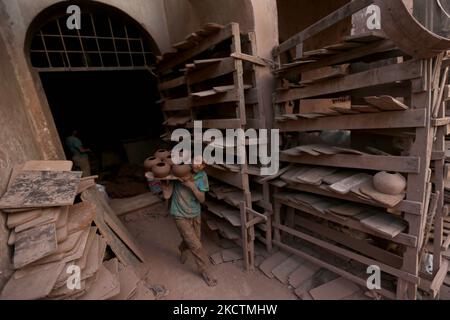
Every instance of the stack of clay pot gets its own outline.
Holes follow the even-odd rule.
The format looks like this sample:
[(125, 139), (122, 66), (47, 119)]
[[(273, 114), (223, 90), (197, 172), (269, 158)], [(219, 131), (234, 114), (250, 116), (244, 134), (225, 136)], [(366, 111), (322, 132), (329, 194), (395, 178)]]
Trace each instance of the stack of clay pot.
[(181, 164), (177, 165), (173, 164), (171, 157), (171, 152), (164, 149), (159, 149), (155, 154), (155, 155), (145, 160), (144, 165), (146, 172), (152, 172), (153, 176), (158, 179), (163, 179), (168, 177), (172, 172), (172, 175), (178, 178), (183, 178), (187, 176), (191, 173), (191, 166), (187, 164)]

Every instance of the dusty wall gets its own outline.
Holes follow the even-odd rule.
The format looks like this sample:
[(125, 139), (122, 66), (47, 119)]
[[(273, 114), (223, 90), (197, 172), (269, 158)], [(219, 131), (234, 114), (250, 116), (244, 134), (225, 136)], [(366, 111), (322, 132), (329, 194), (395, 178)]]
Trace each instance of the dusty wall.
[[(40, 158), (42, 155), (34, 138), (34, 134), (30, 127), (28, 117), (25, 111), (25, 103), (21, 88), (13, 68), (11, 56), (8, 52), (2, 33), (0, 32), (0, 119), (0, 195), (4, 192), (10, 175), (11, 169), (14, 164), (22, 162), (27, 159)], [(6, 230), (4, 215), (0, 214), (0, 288), (8, 273), (9, 268), (8, 247), (6, 246), (8, 234)]]
[[(278, 14), (278, 22), (280, 38), (280, 42), (283, 42), (312, 24), (345, 4), (350, 0), (336, 0), (332, 1), (326, 0), (318, 0), (314, 1), (308, 0), (277, 0)], [(350, 35), (352, 27), (351, 17), (339, 23), (334, 27), (326, 30), (305, 43), (305, 51), (322, 47), (326, 45), (339, 42), (343, 35)]]

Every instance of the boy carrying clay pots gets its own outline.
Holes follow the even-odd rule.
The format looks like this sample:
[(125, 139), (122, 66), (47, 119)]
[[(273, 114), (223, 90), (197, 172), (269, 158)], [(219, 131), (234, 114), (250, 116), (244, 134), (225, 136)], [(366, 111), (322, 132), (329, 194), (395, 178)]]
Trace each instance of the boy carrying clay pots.
[(203, 247), (201, 241), (201, 206), (205, 201), (205, 193), (209, 191), (208, 177), (204, 171), (205, 167), (204, 161), (200, 157), (195, 159), (192, 165), (192, 173), (180, 181), (167, 181), (162, 184), (163, 193), (166, 200), (171, 198), (170, 213), (174, 218), (175, 223), (182, 239), (182, 241), (179, 247), (181, 259), (181, 263), (186, 263), (189, 250), (194, 257), (201, 275), (207, 284), (212, 287), (217, 285), (217, 281), (212, 274), (212, 266), (207, 253)]

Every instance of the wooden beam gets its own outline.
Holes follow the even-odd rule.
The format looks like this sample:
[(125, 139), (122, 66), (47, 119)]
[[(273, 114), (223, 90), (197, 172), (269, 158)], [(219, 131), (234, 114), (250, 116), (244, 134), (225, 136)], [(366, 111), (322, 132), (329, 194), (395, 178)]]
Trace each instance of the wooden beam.
[(235, 23), (232, 23), (227, 26), (219, 31), (205, 38), (202, 42), (187, 50), (179, 53), (171, 59), (167, 61), (162, 61), (158, 67), (158, 73), (163, 73), (168, 70), (172, 68), (182, 64), (188, 60), (198, 55), (208, 49), (214, 45), (218, 44), (232, 37), (232, 25)]
[(162, 110), (165, 111), (175, 111), (188, 110), (191, 108), (192, 100), (190, 97), (186, 97), (182, 98), (169, 100), (165, 100), (163, 103)]
[(402, 266), (402, 258), (392, 253), (370, 244), (364, 241), (361, 241), (346, 235), (343, 233), (313, 222), (307, 219), (299, 217), (295, 217), (295, 223), (300, 226), (304, 228), (308, 229), (329, 239), (337, 242), (349, 248), (371, 257), (389, 265), (398, 268)]
[(416, 275), (392, 267), (380, 262), (355, 253), (324, 241), (318, 239), (299, 231), (290, 228), (282, 225), (274, 225), (274, 227), (279, 229), (282, 231), (304, 240), (334, 253), (348, 258), (369, 266), (371, 265), (375, 265), (379, 266), (381, 270), (392, 275), (410, 282), (415, 284), (419, 284), (420, 280)]
[(287, 51), (295, 47), (299, 44), (310, 38), (316, 34), (332, 26), (357, 12), (373, 4), (373, 0), (354, 0), (320, 20), (284, 42), (273, 50), (273, 56), (276, 57), (282, 53)]
[[(287, 188), (300, 191), (312, 193), (325, 196), (364, 204), (368, 204), (376, 207), (385, 208), (385, 206), (373, 201), (368, 200), (364, 200), (353, 195), (349, 194), (340, 194), (332, 192), (327, 189), (311, 185), (301, 184), (300, 183), (295, 185), (288, 185)], [(395, 207), (391, 209), (400, 211), (414, 215), (422, 215), (422, 205), (420, 202), (416, 202), (408, 200), (404, 200)]]
[(234, 72), (235, 70), (234, 58), (227, 58), (222, 61), (218, 63), (206, 66), (206, 67), (196, 70), (190, 71), (187, 76), (188, 81), (190, 85), (197, 84), (197, 83), (212, 79), (226, 75)]
[(280, 156), (280, 160), (288, 162), (295, 163), (344, 168), (362, 169), (384, 171), (392, 171), (404, 173), (418, 173), (419, 169), (419, 158), (415, 157), (389, 156), (363, 155), (340, 154), (325, 156), (327, 155), (315, 156), (308, 155), (306, 154), (297, 156), (282, 154)]
[(186, 77), (184, 76), (182, 76), (177, 78), (163, 82), (158, 85), (159, 90), (161, 91), (170, 89), (178, 87), (186, 84)]
[(231, 57), (245, 61), (255, 64), (259, 66), (266, 67), (268, 66), (266, 62), (261, 58), (259, 57), (241, 53), (233, 53), (232, 52)]
[[(334, 273), (352, 281), (362, 287), (367, 287), (367, 279), (362, 279), (358, 277), (353, 274), (343, 270), (343, 269), (323, 261), (299, 250), (286, 245), (281, 242), (277, 240), (273, 240), (273, 244), (286, 251), (309, 261)], [(386, 289), (376, 290), (376, 291), (385, 297), (392, 300), (396, 298), (394, 293)]]
[(237, 188), (242, 190), (243, 189), (242, 180), (240, 174), (241, 173), (235, 173), (228, 171), (224, 171), (208, 166), (205, 170), (208, 175), (214, 178), (224, 182)]
[(359, 221), (351, 219), (344, 221), (335, 217), (332, 215), (325, 215), (319, 212), (311, 207), (304, 206), (282, 199), (275, 195), (276, 202), (296, 209), (307, 213), (322, 219), (328, 220), (340, 225), (356, 230), (394, 242), (400, 244), (410, 247), (416, 247), (418, 242), (417, 237), (402, 233), (393, 238), (389, 238), (386, 236), (378, 233), (373, 230), (368, 228), (360, 223)]
[(399, 81), (409, 80), (421, 77), (422, 73), (422, 60), (413, 60), (406, 62), (373, 69), (366, 71), (346, 76), (336, 79), (325, 81), (303, 88), (292, 89), (284, 92), (279, 92), (275, 94), (275, 103), (282, 103), (290, 101), (338, 93), (358, 89), (392, 83)]
[(425, 127), (425, 121), (426, 109), (415, 109), (413, 110), (401, 111), (385, 112), (365, 114), (347, 115), (332, 117), (325, 117), (314, 119), (302, 119), (275, 123), (275, 128), (283, 132), (300, 132), (330, 130), (356, 130), (406, 128), (414, 127), (419, 128)]
[(309, 63), (282, 67), (274, 72), (278, 77), (288, 77), (292, 75), (296, 75), (303, 72), (317, 69), (322, 67), (346, 63), (358, 59), (380, 53), (391, 51), (396, 48), (395, 44), (389, 40), (384, 40), (372, 43), (367, 45), (359, 47), (355, 49), (348, 51), (326, 58), (321, 59), (316, 62)]

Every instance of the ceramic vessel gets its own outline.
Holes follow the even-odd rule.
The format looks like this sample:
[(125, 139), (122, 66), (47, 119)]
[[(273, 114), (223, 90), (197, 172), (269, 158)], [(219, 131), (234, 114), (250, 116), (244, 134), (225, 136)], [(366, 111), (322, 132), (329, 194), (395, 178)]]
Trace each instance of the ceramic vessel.
[(159, 162), (159, 163), (154, 166), (153, 165), (152, 172), (155, 178), (161, 179), (165, 178), (169, 175), (171, 170), (171, 166), (167, 163), (163, 162)]
[(156, 152), (154, 156), (155, 156), (155, 157), (160, 159), (162, 160), (166, 159), (170, 154), (171, 156), (171, 152), (165, 149), (161, 149), (157, 151)]
[(164, 159), (163, 162), (167, 163), (172, 166), (174, 165), (172, 159), (171, 155), (170, 155)]
[(174, 176), (179, 178), (183, 178), (187, 176), (191, 173), (191, 166), (186, 164), (181, 164), (179, 165), (173, 165), (172, 170), (172, 172)]
[(153, 156), (148, 158), (147, 158), (144, 163), (145, 172), (148, 172), (152, 170), (153, 166), (154, 166), (160, 162), (160, 159)]
[(406, 179), (402, 175), (398, 173), (388, 172), (380, 172), (374, 176), (373, 184), (376, 190), (382, 193), (390, 195), (398, 195), (404, 192), (406, 188)]

